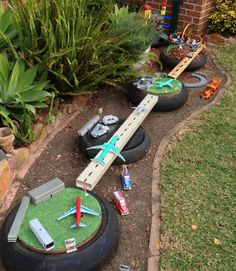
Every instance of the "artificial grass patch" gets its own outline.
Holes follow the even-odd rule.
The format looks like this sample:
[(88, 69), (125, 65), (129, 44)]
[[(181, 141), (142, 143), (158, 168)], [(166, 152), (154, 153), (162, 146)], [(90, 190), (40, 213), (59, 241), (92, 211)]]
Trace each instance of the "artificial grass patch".
[[(29, 227), (29, 221), (37, 217), (41, 223), (51, 236), (54, 241), (55, 246), (53, 250), (60, 250), (65, 249), (64, 240), (74, 237), (77, 245), (83, 242), (91, 237), (98, 229), (101, 224), (102, 218), (101, 212), (102, 213), (100, 205), (96, 198), (91, 195), (86, 193), (80, 189), (70, 188), (66, 188), (66, 189), (53, 197), (42, 203), (38, 205), (34, 205), (31, 203), (27, 211), (25, 218), (21, 227), (19, 235), (19, 239), (28, 245), (38, 249), (43, 249), (41, 245)], [(59, 221), (57, 219), (72, 207), (76, 206), (76, 200), (77, 196), (80, 196), (81, 204), (93, 210), (99, 214), (99, 216), (93, 216), (85, 214), (81, 218), (81, 222), (88, 226), (85, 228), (75, 228), (71, 229), (70, 226), (75, 223), (75, 215), (71, 215)]]
[[(148, 88), (147, 88), (146, 92), (150, 94), (157, 95), (161, 95), (174, 93), (180, 91), (182, 88), (182, 83), (178, 80), (167, 77), (158, 77), (157, 80), (154, 81), (152, 86)], [(169, 83), (169, 85), (165, 85), (165, 83)], [(161, 84), (164, 84), (162, 87)]]

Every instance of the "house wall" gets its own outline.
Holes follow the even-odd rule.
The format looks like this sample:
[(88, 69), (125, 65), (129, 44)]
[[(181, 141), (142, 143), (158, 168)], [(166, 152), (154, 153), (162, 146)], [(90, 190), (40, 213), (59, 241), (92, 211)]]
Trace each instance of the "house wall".
[[(183, 0), (183, 2), (180, 8), (179, 19), (178, 27), (178, 31), (182, 31), (185, 27), (188, 24), (192, 24), (188, 27), (188, 31), (191, 33), (198, 34), (203, 34), (205, 31), (209, 23), (209, 16), (211, 12), (215, 5), (215, 1), (213, 0)], [(161, 4), (162, 0), (155, 0), (148, 2), (154, 7), (160, 9)], [(171, 14), (172, 10), (173, 0), (167, 0), (168, 6), (167, 10), (167, 14)]]

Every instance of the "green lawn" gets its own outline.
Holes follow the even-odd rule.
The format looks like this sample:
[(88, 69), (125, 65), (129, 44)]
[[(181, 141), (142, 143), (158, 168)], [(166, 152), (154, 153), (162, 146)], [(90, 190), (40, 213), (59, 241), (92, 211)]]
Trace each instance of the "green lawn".
[(169, 153), (162, 163), (161, 193), (162, 197), (161, 214), (162, 221), (161, 234), (161, 270), (170, 271), (196, 271), (236, 271), (236, 265), (236, 80), (236, 46), (219, 47), (216, 51), (217, 56), (227, 72), (231, 73), (233, 83), (222, 99), (220, 104), (207, 111), (196, 121), (190, 126), (190, 130), (184, 137), (182, 141), (177, 143)]

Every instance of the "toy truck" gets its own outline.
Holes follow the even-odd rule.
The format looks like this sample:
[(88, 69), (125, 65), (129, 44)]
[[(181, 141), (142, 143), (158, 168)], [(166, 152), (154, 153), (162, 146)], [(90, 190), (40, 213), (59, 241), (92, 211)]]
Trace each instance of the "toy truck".
[(117, 191), (113, 192), (113, 200), (115, 204), (116, 208), (117, 208), (121, 215), (128, 215), (129, 213), (125, 200), (121, 192), (120, 191)]

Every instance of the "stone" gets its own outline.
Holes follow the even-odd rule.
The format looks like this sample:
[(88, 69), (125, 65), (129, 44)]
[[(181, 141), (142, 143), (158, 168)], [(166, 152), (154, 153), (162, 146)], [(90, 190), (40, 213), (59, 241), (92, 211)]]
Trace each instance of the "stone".
[(8, 159), (8, 158), (5, 152), (1, 149), (0, 150), (0, 161), (7, 159)]
[(91, 95), (78, 95), (80, 96), (76, 96), (73, 98), (72, 105), (70, 113), (72, 113), (77, 110), (80, 109), (82, 110), (87, 103), (88, 101), (91, 97)]
[(40, 134), (35, 142), (30, 145), (29, 148), (32, 153), (36, 152), (38, 149), (43, 143), (47, 138), (48, 137), (48, 133), (46, 129), (45, 128), (44, 126), (41, 130)]
[(227, 43), (227, 39), (225, 38), (221, 35), (217, 33), (211, 33), (213, 34), (204, 35), (204, 40), (208, 43), (216, 45), (225, 44)]
[(25, 147), (23, 147), (15, 150), (11, 156), (10, 160), (9, 161), (10, 165), (12, 169), (12, 170), (17, 171), (22, 168), (22, 167), (29, 159), (29, 149)]
[(14, 149), (14, 146), (13, 146), (15, 139), (15, 135), (14, 137), (13, 132), (11, 128), (7, 127), (1, 127), (0, 130), (0, 145), (1, 149), (2, 149), (7, 153), (12, 153)]
[(0, 202), (2, 201), (11, 184), (13, 180), (13, 175), (11, 169), (7, 160), (3, 160), (1, 161), (0, 162)]
[(35, 123), (33, 126), (33, 130), (35, 138), (36, 141), (38, 138), (39, 138), (43, 128), (43, 124), (39, 122)]

